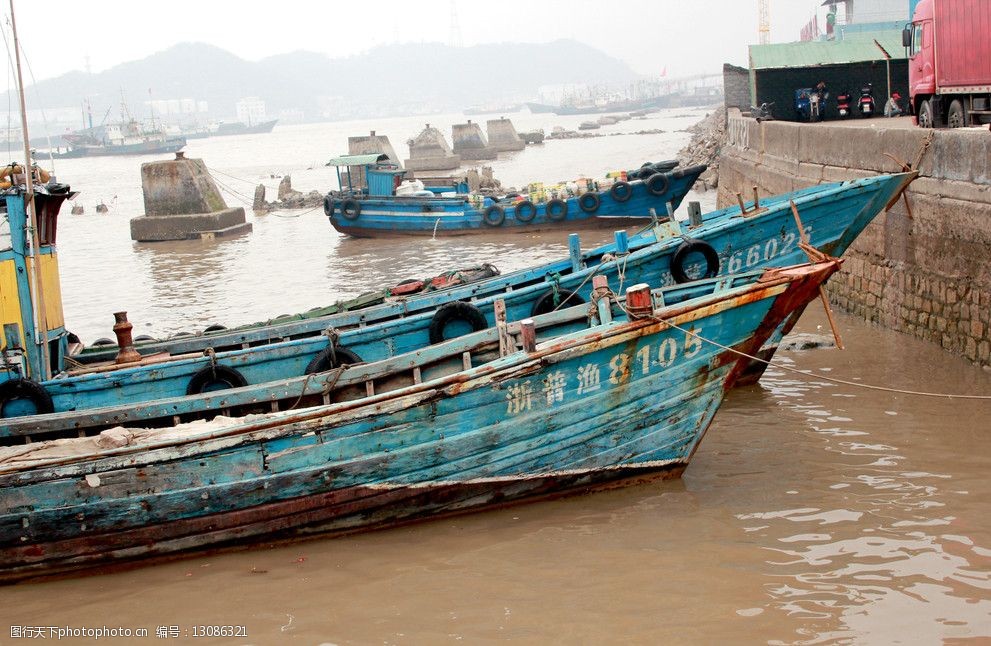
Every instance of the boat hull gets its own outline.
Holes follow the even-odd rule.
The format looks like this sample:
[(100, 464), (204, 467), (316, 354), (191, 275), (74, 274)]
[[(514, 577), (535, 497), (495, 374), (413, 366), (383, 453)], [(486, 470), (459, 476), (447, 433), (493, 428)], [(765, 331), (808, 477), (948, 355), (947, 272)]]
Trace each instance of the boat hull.
[[(470, 206), (466, 197), (450, 198), (367, 197), (354, 200), (343, 197), (333, 199), (333, 211), (325, 201), (325, 209), (332, 225), (338, 232), (357, 237), (391, 237), (407, 235), (443, 236), (475, 234), (530, 233), (534, 231), (625, 226), (649, 223), (651, 209), (659, 217), (666, 217), (669, 203), (673, 212), (680, 204), (697, 179), (707, 169), (704, 165), (675, 170), (666, 174), (664, 190), (653, 194), (643, 180), (629, 181), (630, 195), (621, 201), (609, 190), (597, 194), (598, 204), (594, 211), (585, 212), (580, 205), (583, 195), (562, 200), (565, 206), (556, 205), (552, 212), (548, 211), (549, 202), (527, 205), (501, 203), (482, 209)], [(357, 203), (360, 209), (356, 215), (345, 215), (343, 206), (348, 200)], [(501, 217), (490, 215), (488, 220), (486, 213), (493, 208), (502, 209)]]
[[(646, 226), (652, 221), (649, 217), (634, 217), (611, 216), (607, 217), (595, 217), (569, 222), (566, 227), (569, 231), (612, 230)], [(384, 230), (380, 228), (366, 228), (359, 226), (353, 226), (345, 228), (340, 227), (332, 221), (332, 224), (337, 231), (356, 238), (394, 238), (412, 236), (436, 237), (432, 230), (421, 228), (400, 231), (396, 230)], [(562, 225), (553, 223), (544, 223), (525, 227), (513, 227), (499, 230), (459, 229), (448, 229), (444, 231), (444, 236), (462, 236), (483, 234), (522, 233), (531, 233), (553, 231), (558, 231), (562, 230)]]
[(59, 159), (90, 157), (164, 154), (177, 152), (185, 148), (186, 142), (183, 138), (161, 142), (146, 142), (122, 145), (92, 146), (84, 146), (74, 147), (65, 152), (51, 152), (52, 157)]
[(548, 341), (531, 353), (517, 353), (464, 372), (357, 401), (263, 417), (228, 430), (64, 459), (48, 459), (24, 468), (0, 467), (0, 580), (7, 581), (150, 556), (164, 556), (264, 539), (364, 530), (566, 492), (643, 475), (676, 474), (687, 465), (743, 364), (739, 353), (754, 352), (793, 310), (816, 296), (818, 286), (839, 265), (835, 262), (764, 278), (754, 284), (659, 312), (656, 318), (600, 325)]

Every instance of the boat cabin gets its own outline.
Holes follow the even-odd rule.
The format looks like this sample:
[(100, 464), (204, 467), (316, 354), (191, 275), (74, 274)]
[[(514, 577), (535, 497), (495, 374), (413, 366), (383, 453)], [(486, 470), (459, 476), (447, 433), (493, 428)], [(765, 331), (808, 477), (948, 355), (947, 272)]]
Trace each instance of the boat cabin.
[(467, 182), (460, 178), (445, 178), (440, 182), (427, 184), (420, 181), (405, 181), (407, 170), (402, 168), (386, 154), (379, 153), (342, 155), (327, 161), (326, 166), (335, 166), (341, 193), (353, 196), (376, 198), (403, 197), (437, 197), (452, 193), (465, 195), (469, 192)]
[[(64, 325), (56, 243), (57, 219), (62, 204), (71, 194), (65, 185), (53, 185), (52, 190), (37, 186), (34, 196), (37, 218), (36, 226), (29, 226), (24, 189), (15, 186), (0, 193), (0, 384), (9, 380), (23, 378), (39, 381), (64, 370), (70, 336)], [(34, 228), (36, 236), (28, 234)]]

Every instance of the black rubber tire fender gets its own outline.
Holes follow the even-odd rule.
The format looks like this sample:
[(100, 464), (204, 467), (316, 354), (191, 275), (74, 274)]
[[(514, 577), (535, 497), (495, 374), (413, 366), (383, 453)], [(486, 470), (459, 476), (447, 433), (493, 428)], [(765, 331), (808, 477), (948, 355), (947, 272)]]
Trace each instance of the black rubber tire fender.
[(645, 180), (645, 184), (648, 191), (651, 195), (658, 196), (664, 195), (668, 191), (669, 185), (669, 179), (667, 175), (663, 173), (658, 173), (651, 176)]
[(613, 184), (610, 189), (610, 194), (614, 200), (621, 203), (629, 200), (633, 194), (633, 190), (631, 184), (625, 181), (620, 181)]
[(227, 330), (227, 327), (222, 324), (211, 324), (202, 331), (205, 333), (209, 333)]
[(335, 206), (333, 198), (329, 195), (326, 195), (323, 201), (323, 208), (326, 216), (330, 217), (334, 212)]
[(102, 337), (97, 339), (90, 344), (91, 347), (100, 347), (115, 346), (117, 345), (116, 341), (105, 337)]
[(486, 208), (482, 216), (483, 223), (491, 227), (497, 227), (502, 225), (505, 220), (505, 211), (501, 205), (494, 204)]
[(558, 198), (556, 198), (547, 202), (545, 209), (547, 219), (553, 221), (559, 221), (563, 220), (567, 217), (569, 206), (566, 201)]
[(488, 328), (488, 323), (480, 309), (471, 303), (460, 301), (453, 301), (445, 304), (437, 309), (429, 325), (429, 340), (432, 345), (448, 340), (444, 335), (444, 331), (448, 324), (454, 321), (468, 322), (474, 333)]
[(596, 192), (586, 192), (579, 197), (578, 202), (580, 209), (584, 212), (590, 214), (595, 213), (601, 205), (601, 196)]
[(363, 363), (363, 360), (354, 352), (343, 346), (335, 346), (332, 348), (329, 346), (319, 352), (307, 365), (303, 374), (312, 374), (321, 372), (325, 372), (344, 365), (353, 365)]
[(31, 401), (35, 407), (37, 414), (46, 414), (54, 412), (54, 405), (51, 395), (39, 384), (33, 380), (18, 378), (0, 383), (0, 417), (5, 417), (2, 412), (6, 404), (10, 401), (24, 399)]
[(186, 395), (195, 395), (203, 393), (208, 385), (221, 383), (228, 384), (223, 388), (214, 388), (210, 391), (248, 386), (248, 380), (237, 370), (227, 366), (217, 365), (204, 367), (193, 375), (188, 384), (186, 391)]
[(536, 216), (536, 208), (532, 201), (528, 200), (525, 200), (516, 204), (514, 214), (517, 221), (528, 223), (532, 221)]
[(342, 202), (341, 207), (341, 212), (344, 218), (351, 220), (355, 220), (359, 217), (361, 210), (361, 203), (354, 199), (349, 199)]
[(587, 301), (575, 292), (564, 289), (557, 289), (557, 303), (555, 303), (555, 294), (554, 290), (549, 290), (543, 294), (535, 301), (531, 311), (531, 316), (537, 316), (555, 311), (555, 309), (562, 309), (583, 304)]
[(711, 278), (718, 275), (720, 265), (719, 256), (713, 247), (706, 242), (698, 239), (686, 239), (678, 248), (672, 257), (670, 269), (672, 276), (676, 283), (684, 283), (695, 280), (687, 275), (685, 263), (689, 255), (693, 253), (699, 253), (703, 255), (706, 261), (706, 273), (700, 278)]
[(636, 177), (642, 180), (646, 180), (652, 176), (660, 172), (648, 163), (640, 169), (635, 173)]

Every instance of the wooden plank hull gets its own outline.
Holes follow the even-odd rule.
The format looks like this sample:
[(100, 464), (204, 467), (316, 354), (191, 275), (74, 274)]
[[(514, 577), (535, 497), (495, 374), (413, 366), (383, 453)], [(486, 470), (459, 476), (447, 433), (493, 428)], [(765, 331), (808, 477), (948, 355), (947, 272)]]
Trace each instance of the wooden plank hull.
[(724, 394), (745, 367), (741, 357), (723, 347), (754, 353), (791, 313), (817, 296), (818, 285), (839, 266), (834, 262), (766, 274), (760, 281), (656, 312), (653, 318), (604, 324), (546, 341), (531, 353), (518, 352), (479, 367), (363, 400), (264, 416), (218, 432), (190, 432), (188, 436), (78, 456), (45, 459), (20, 465), (0, 465), (0, 581), (151, 556), (158, 557), (252, 541), (327, 532), (350, 532), (522, 500), (639, 475), (678, 473), (688, 462), (712, 420)]

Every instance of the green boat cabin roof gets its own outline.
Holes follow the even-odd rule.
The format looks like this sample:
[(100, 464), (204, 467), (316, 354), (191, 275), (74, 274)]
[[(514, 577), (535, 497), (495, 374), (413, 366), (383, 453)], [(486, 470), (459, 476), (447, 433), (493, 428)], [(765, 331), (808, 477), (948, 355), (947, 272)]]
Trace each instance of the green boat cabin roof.
[(376, 163), (381, 161), (385, 161), (389, 159), (388, 155), (380, 153), (373, 153), (369, 154), (343, 155), (333, 158), (324, 165), (329, 166), (362, 166)]

